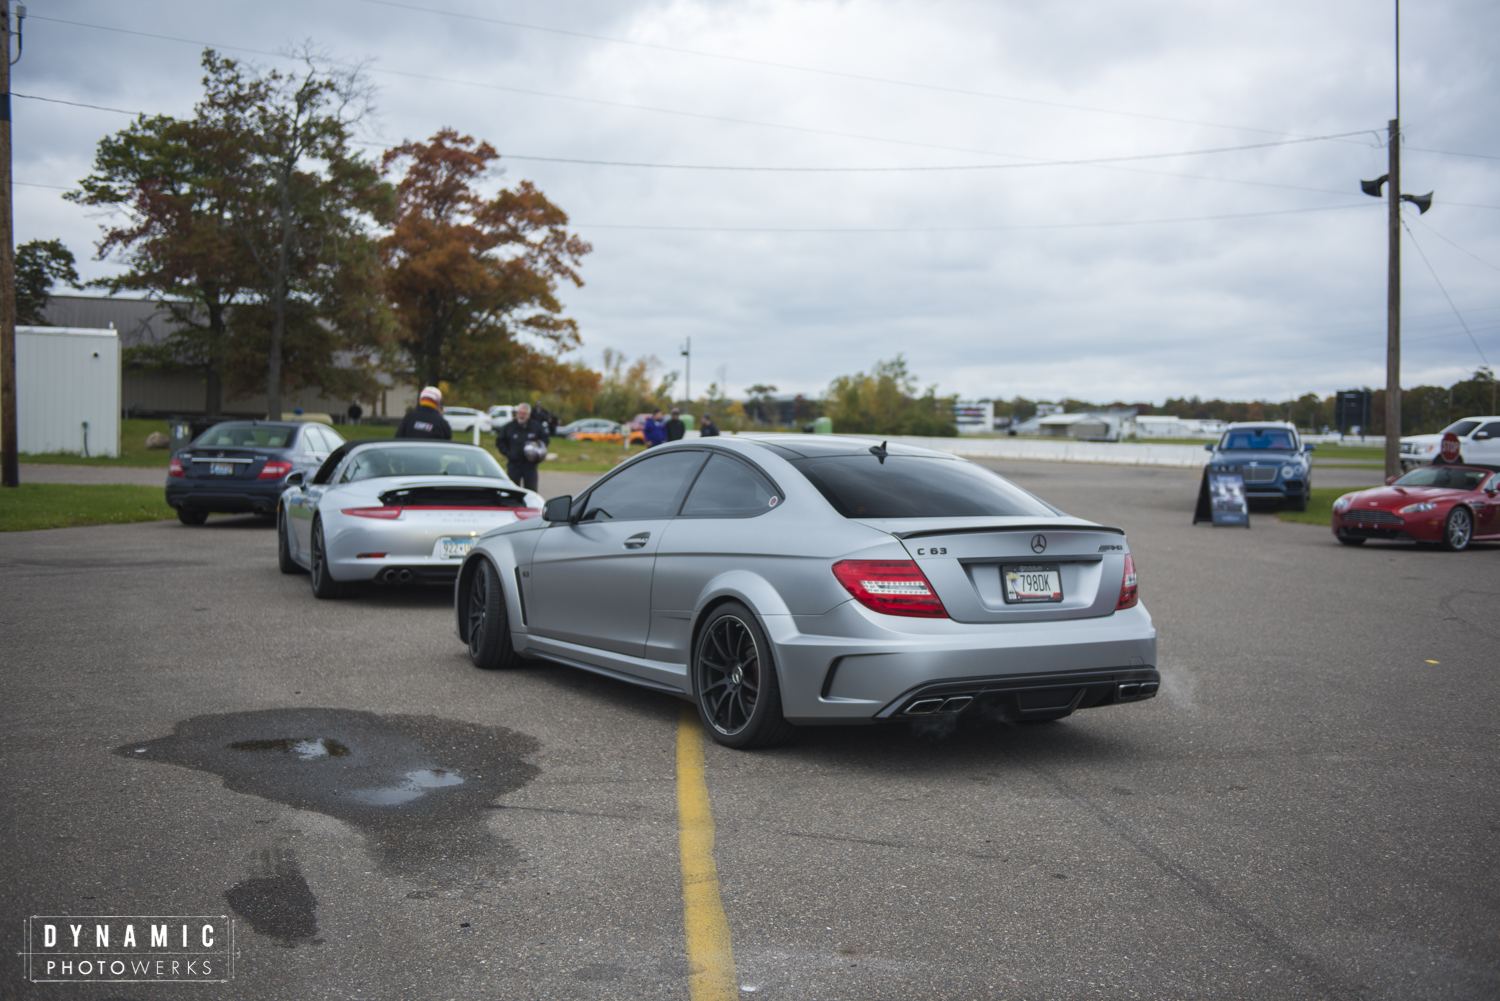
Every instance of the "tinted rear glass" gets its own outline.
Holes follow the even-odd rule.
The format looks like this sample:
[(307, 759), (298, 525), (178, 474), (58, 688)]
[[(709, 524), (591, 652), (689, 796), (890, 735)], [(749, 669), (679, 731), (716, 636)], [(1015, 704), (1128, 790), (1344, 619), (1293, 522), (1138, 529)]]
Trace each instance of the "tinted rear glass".
[(684, 517), (740, 517), (757, 515), (771, 509), (779, 500), (770, 484), (741, 462), (721, 456), (713, 456), (694, 483), (681, 512)]
[(1015, 516), (1053, 516), (1057, 514), (1049, 505), (989, 470), (967, 461), (919, 456), (888, 456), (882, 464), (874, 454), (797, 459), (791, 462), (841, 515), (851, 518), (932, 518)]
[(208, 430), (193, 443), (197, 447), (215, 448), (220, 447), (285, 448), (295, 429), (284, 427), (224, 424), (216, 426)]
[(359, 452), (353, 457), (351, 465), (342, 478), (343, 483), (382, 477), (444, 475), (504, 478), (504, 474), (494, 458), (481, 449), (443, 446), (400, 447), (367, 449)]

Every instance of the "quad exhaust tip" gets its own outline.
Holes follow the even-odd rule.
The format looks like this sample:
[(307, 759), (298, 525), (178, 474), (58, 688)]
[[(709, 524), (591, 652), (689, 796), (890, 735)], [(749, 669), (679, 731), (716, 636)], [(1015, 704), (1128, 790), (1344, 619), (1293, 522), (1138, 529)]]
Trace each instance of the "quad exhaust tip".
[(1152, 697), (1156, 695), (1160, 684), (1154, 681), (1139, 682), (1123, 683), (1118, 686), (1117, 697), (1120, 701), (1138, 700)]

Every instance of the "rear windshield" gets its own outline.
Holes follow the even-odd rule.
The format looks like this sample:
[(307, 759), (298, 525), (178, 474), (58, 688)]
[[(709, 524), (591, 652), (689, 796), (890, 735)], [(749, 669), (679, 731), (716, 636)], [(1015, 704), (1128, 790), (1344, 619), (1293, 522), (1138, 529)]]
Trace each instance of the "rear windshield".
[(282, 448), (286, 447), (295, 429), (282, 427), (261, 426), (248, 424), (223, 424), (211, 428), (192, 443), (197, 447), (241, 447)]
[(883, 463), (874, 455), (847, 455), (790, 460), (794, 465), (838, 512), (847, 518), (934, 518), (1008, 516), (1055, 516), (1055, 509), (991, 471), (968, 461), (921, 456), (887, 456)]
[(375, 448), (360, 451), (353, 458), (349, 468), (341, 478), (342, 483), (381, 477), (444, 475), (505, 478), (495, 459), (482, 449), (436, 445)]
[(1461, 420), (1443, 430), (1442, 434), (1451, 433), (1461, 437), (1466, 436), (1479, 426), (1480, 422), (1472, 420)]
[(1489, 474), (1487, 470), (1464, 468), (1423, 466), (1416, 469), (1399, 478), (1394, 485), (1413, 487), (1429, 487), (1455, 489), (1476, 490)]
[(1289, 430), (1274, 428), (1247, 428), (1232, 430), (1226, 433), (1218, 446), (1222, 450), (1271, 450), (1292, 451), (1297, 448), (1292, 434)]

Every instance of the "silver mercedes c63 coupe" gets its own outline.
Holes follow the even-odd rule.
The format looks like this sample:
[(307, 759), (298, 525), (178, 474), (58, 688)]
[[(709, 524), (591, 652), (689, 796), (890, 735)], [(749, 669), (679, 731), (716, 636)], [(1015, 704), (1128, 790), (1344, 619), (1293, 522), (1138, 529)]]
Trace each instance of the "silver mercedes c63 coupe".
[(524, 657), (543, 658), (671, 693), (693, 702), (712, 737), (726, 746), (746, 748), (777, 744), (797, 725), (857, 724), (958, 714), (979, 704), (1012, 721), (1058, 719), (1080, 709), (1150, 699), (1158, 689), (1155, 628), (1139, 597), (1134, 563), (1123, 531), (1074, 518), (975, 463), (923, 448), (830, 435), (763, 435), (681, 441), (651, 449), (597, 481), (583, 496), (548, 500), (542, 518), (508, 524), (481, 537), (462, 563), (455, 587), (457, 631), (477, 667), (504, 669)]

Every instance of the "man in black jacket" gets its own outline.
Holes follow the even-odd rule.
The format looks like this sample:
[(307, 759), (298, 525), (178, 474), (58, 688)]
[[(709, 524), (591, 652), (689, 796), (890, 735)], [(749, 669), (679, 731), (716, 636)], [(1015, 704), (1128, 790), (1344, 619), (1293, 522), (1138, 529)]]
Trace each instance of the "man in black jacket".
[(507, 462), (507, 474), (513, 482), (530, 490), (538, 490), (537, 464), (544, 459), (550, 439), (544, 426), (538, 421), (532, 418), (530, 405), (523, 403), (515, 407), (514, 418), (497, 432), (496, 449)]
[(671, 412), (671, 418), (665, 423), (666, 437), (668, 442), (684, 439), (686, 429), (685, 424), (681, 419), (679, 410), (675, 408)]
[(453, 439), (450, 426), (442, 415), (442, 393), (435, 387), (427, 387), (421, 391), (418, 407), (405, 415), (401, 424), (395, 434), (394, 438), (448, 440)]

